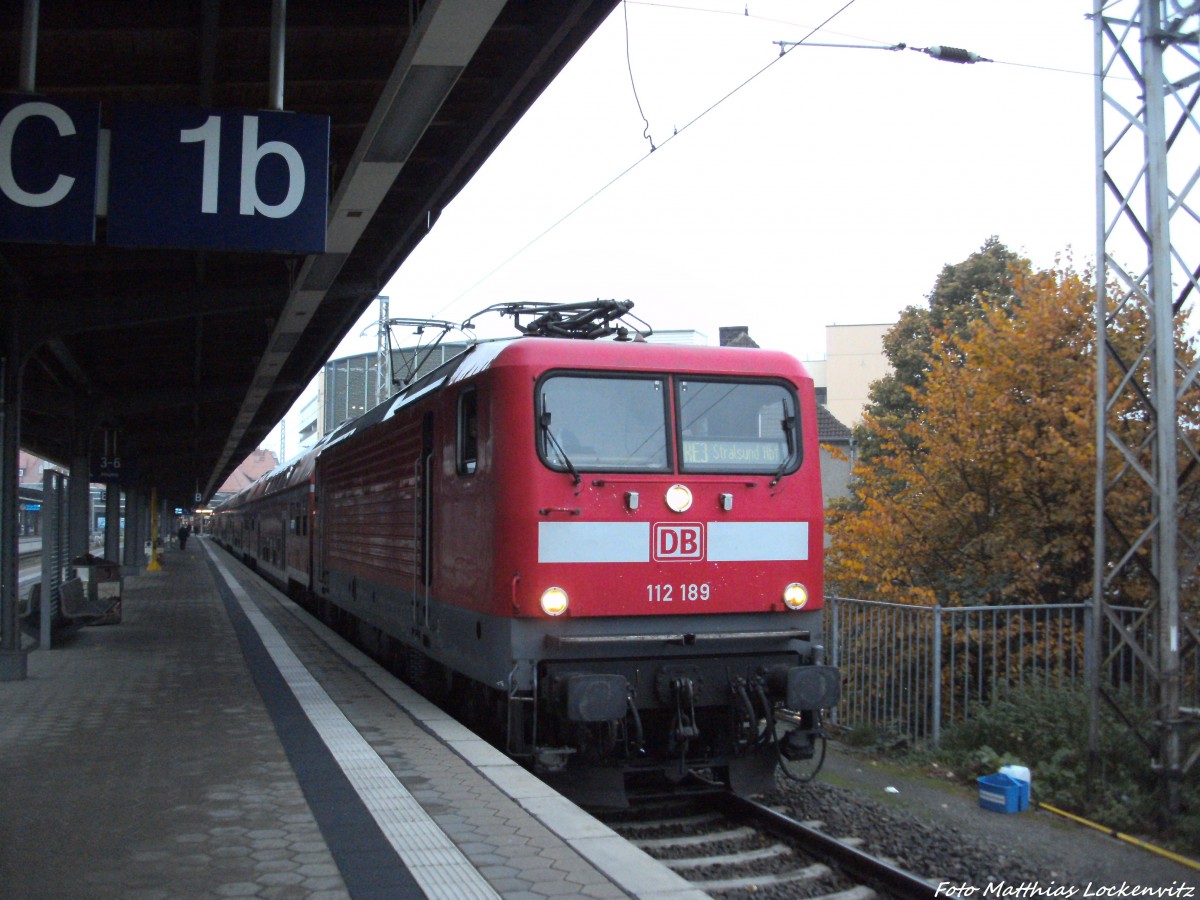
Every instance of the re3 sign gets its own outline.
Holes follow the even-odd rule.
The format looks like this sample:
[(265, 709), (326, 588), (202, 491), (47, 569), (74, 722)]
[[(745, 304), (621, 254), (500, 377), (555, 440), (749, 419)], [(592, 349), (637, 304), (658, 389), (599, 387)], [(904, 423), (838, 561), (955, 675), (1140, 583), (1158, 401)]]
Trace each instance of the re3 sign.
[(327, 217), (329, 118), (281, 112), (117, 105), (111, 108), (111, 139), (106, 149), (99, 137), (97, 106), (19, 95), (0, 96), (0, 239), (87, 243), (94, 240), (95, 183), (107, 184), (108, 243), (116, 245), (315, 253), (324, 252)]

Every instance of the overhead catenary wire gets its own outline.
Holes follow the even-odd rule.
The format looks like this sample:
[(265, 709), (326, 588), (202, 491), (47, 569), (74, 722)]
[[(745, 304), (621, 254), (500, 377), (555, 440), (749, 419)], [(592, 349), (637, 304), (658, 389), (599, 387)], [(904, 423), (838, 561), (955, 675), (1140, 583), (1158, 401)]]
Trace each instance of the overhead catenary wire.
[[(972, 51), (945, 45), (934, 45), (927, 47), (911, 47), (905, 43), (847, 44), (810, 42), (810, 38), (819, 32), (827, 30), (827, 26), (857, 1), (849, 0), (818, 24), (812, 27), (804, 37), (797, 41), (774, 41), (780, 48), (779, 55), (731, 89), (680, 127), (676, 127), (668, 137), (656, 144), (650, 132), (650, 124), (642, 106), (634, 81), (627, 6), (632, 4), (710, 13), (736, 14), (726, 11), (637, 0), (623, 0), (625, 19), (625, 45), (627, 66), (636, 104), (644, 125), (643, 137), (650, 143), (650, 151), (634, 161), (537, 234), (441, 307), (434, 315), (439, 315), (488, 280), (646, 161), (652, 153), (662, 148), (757, 79), (797, 47), (852, 49), (875, 49), (897, 51), (908, 49), (923, 53), (936, 60), (965, 64), (997, 61)], [(751, 14), (748, 6), (738, 16), (765, 19)], [(1018, 67), (1023, 64), (1007, 63)], [(1032, 68), (1047, 68), (1036, 66), (1026, 66)], [(1072, 70), (1052, 70), (1066, 72)]]
[(625, 45), (627, 66), (629, 73), (631, 86), (637, 108), (644, 124), (643, 136), (649, 143), (652, 152), (657, 149), (650, 133), (650, 125), (642, 106), (637, 90), (636, 82), (633, 72), (630, 44), (630, 36), (628, 14), (628, 4), (623, 2)]
[(937, 60), (963, 64), (972, 64), (978, 62), (994, 62), (994, 60), (982, 56), (978, 53), (960, 48), (942, 45), (936, 45), (924, 48), (910, 47), (904, 42), (889, 45), (881, 44), (861, 44), (798, 42), (780, 40), (772, 42), (780, 47), (781, 56), (796, 46), (817, 47), (844, 49), (857, 49), (899, 51), (909, 49), (924, 53)]
[[(653, 152), (668, 144), (773, 67), (794, 48), (794, 46), (773, 59), (704, 109), (681, 127), (675, 128), (670, 136), (656, 146), (651, 139), (651, 151), (636, 160), (490, 270), (433, 314), (439, 315), (494, 275), (564, 222), (646, 161)], [(857, 0), (849, 0), (812, 29), (798, 45), (825, 27), (854, 4)]]
[[(711, 8), (686, 4), (659, 2), (655, 0), (622, 0), (627, 5), (635, 5), (688, 12), (749, 18), (764, 22), (770, 22), (793, 27), (801, 27), (797, 22), (752, 13), (747, 5), (740, 11)], [(818, 47), (864, 49), (883, 49), (887, 50), (908, 49), (922, 51), (926, 48), (909, 48), (902, 44), (897, 45), (875, 40), (869, 37), (822, 29), (832, 34), (840, 34), (845, 37), (875, 42), (871, 44), (843, 44), (804, 42), (805, 47)], [(1089, 70), (1083, 70), (989, 58), (985, 60), (999, 65), (1075, 75), (1091, 78), (1096, 77), (1096, 72)], [(1200, 0), (1195, 4), (1200, 7)], [(785, 42), (790, 44), (799, 42)]]

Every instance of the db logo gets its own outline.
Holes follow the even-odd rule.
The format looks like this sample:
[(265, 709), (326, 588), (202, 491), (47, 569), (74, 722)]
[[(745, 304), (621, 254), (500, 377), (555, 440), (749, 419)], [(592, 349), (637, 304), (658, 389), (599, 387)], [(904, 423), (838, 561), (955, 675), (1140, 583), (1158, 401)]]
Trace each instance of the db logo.
[(689, 560), (699, 560), (704, 558), (703, 524), (697, 523), (681, 523), (679, 524), (654, 524), (652, 533), (653, 547), (653, 560), (658, 561)]

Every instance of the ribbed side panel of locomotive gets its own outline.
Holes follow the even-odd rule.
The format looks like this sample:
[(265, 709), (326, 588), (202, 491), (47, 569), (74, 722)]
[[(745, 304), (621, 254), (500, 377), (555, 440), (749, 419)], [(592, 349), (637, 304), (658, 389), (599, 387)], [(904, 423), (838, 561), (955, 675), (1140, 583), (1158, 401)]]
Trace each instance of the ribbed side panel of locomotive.
[(421, 618), (420, 607), (426, 593), (424, 567), (428, 509), (423, 493), (430, 488), (424, 468), (422, 415), (406, 412), (370, 426), (326, 448), (319, 458), (315, 483), (318, 532), (314, 545), (316, 593), (328, 602), (384, 633), (409, 641)]
[[(443, 365), (330, 438), (318, 460), (314, 482), (314, 588), (323, 616), (435, 700), (495, 706), (498, 683), (510, 669), (506, 622), (493, 616), (485, 584), (492, 570), (490, 531), (494, 471), (490, 466), (488, 390), (479, 390), (476, 377), (454, 377), (460, 366), (484, 368), (498, 348), (482, 351), (477, 347)], [(489, 708), (489, 719), (499, 719), (503, 712)]]

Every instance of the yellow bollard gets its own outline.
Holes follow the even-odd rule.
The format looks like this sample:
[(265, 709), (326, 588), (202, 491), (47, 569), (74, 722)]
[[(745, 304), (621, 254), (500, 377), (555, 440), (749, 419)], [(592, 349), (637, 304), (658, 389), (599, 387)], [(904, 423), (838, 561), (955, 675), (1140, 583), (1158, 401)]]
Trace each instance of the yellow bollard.
[(156, 488), (152, 488), (151, 499), (150, 524), (151, 544), (151, 555), (149, 563), (147, 567), (148, 572), (161, 570), (161, 566), (158, 560), (158, 513), (156, 492)]

